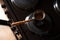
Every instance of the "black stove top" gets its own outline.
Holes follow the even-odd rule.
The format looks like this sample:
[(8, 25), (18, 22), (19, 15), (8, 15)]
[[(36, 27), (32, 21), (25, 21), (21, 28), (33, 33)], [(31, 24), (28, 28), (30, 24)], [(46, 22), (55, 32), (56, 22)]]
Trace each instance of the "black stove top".
[[(49, 40), (59, 40), (60, 39), (60, 33), (59, 33), (60, 32), (59, 30), (60, 30), (60, 24), (59, 23), (60, 23), (60, 14), (59, 13), (59, 11), (56, 8), (54, 8), (55, 2), (59, 0), (38, 0), (37, 2), (36, 0), (35, 1), (33, 0), (33, 1), (31, 0), (30, 1), (26, 2), (28, 0), (24, 1), (24, 0), (23, 1), (21, 0), (23, 2), (24, 1), (24, 2), (28, 3), (28, 4), (24, 4), (19, 2), (16, 4), (16, 2), (15, 2), (16, 0), (15, 1), (12, 1), (12, 0), (4, 0), (5, 3), (8, 9), (9, 9), (8, 16), (10, 18), (10, 20), (12, 20), (12, 21), (20, 21), (20, 20), (25, 20), (25, 19), (28, 15), (31, 15), (32, 16), (34, 11), (41, 9), (40, 10), (43, 10), (48, 16), (47, 18), (48, 18), (48, 20), (50, 20), (51, 21), (51, 25), (49, 25), (49, 29), (48, 29), (48, 32), (45, 34), (42, 35), (42, 34), (40, 34), (40, 31), (37, 33), (37, 32), (35, 32), (35, 30), (34, 31), (31, 31), (29, 28), (30, 26), (28, 27), (28, 25), (32, 24), (32, 23), (28, 23), (28, 24), (25, 23), (25, 24), (23, 24), (18, 26), (19, 32), (21, 33), (22, 36), (22, 39), (21, 40), (48, 40), (49, 39)], [(32, 27), (35, 27), (35, 26), (32, 26)], [(30, 3), (28, 3), (28, 2), (30, 2)], [(20, 5), (18, 5), (20, 3)], [(31, 19), (31, 17), (29, 19)], [(29, 5), (29, 4), (31, 4)], [(32, 6), (32, 5), (34, 5)], [(12, 1), (12, 2), (11, 1)], [(33, 3), (33, 4), (32, 3)], [(59, 6), (59, 5), (58, 5)], [(57, 11), (56, 11), (57, 10)], [(46, 24), (47, 25), (47, 24)], [(47, 34), (47, 35), (46, 35)]]

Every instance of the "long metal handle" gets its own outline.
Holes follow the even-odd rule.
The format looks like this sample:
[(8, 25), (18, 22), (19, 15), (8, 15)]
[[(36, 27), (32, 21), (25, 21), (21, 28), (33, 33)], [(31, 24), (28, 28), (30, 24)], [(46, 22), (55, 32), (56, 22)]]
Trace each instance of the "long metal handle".
[(31, 20), (26, 20), (15, 22), (14, 22), (10, 25), (20, 25), (25, 23), (28, 22), (32, 21), (34, 19), (29, 19)]

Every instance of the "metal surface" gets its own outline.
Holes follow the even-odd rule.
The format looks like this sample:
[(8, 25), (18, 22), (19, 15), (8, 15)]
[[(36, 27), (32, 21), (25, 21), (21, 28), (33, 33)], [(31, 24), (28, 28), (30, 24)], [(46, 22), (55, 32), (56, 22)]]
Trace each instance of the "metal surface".
[[(38, 28), (38, 26), (35, 25), (40, 22), (37, 21), (37, 23), (36, 24), (34, 24), (35, 21), (34, 20), (30, 22), (26, 22), (26, 24), (29, 30), (37, 34), (39, 34), (39, 35), (48, 35), (48, 30), (47, 31), (43, 31), (43, 29), (40, 28)], [(49, 27), (51, 27), (52, 26), (52, 22), (49, 16), (46, 15), (46, 17), (42, 20), (46, 22), (44, 24), (42, 24), (43, 25), (42, 28), (45, 28), (45, 27), (48, 29), (49, 29)], [(33, 19), (33, 15), (34, 13), (29, 15), (29, 16), (27, 16), (25, 20)], [(39, 27), (41, 27), (41, 24), (39, 24)], [(47, 25), (46, 23), (48, 23)], [(40, 21), (42, 21), (40, 20)], [(46, 21), (46, 20), (48, 20)], [(44, 25), (45, 24), (45, 25)], [(44, 26), (44, 27), (43, 27)]]
[(60, 17), (60, 0), (56, 0), (53, 5), (54, 9)]
[(28, 9), (28, 10), (35, 7), (37, 5), (38, 1), (39, 0), (11, 0), (12, 4), (14, 4), (18, 7), (24, 9)]

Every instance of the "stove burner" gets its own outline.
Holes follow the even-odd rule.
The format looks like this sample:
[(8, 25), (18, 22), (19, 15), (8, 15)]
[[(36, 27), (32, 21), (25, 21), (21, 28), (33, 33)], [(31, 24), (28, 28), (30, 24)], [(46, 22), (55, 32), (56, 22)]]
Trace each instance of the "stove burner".
[(23, 9), (29, 9), (34, 8), (34, 5), (35, 7), (38, 2), (38, 0), (11, 0), (12, 3), (16, 5), (14, 6), (16, 6)]
[[(44, 19), (40, 21), (36, 21), (34, 20), (30, 22), (28, 22), (26, 23), (29, 30), (37, 34), (42, 35), (48, 35), (48, 30), (52, 25), (52, 23), (50, 17), (46, 14), (45, 18)], [(33, 17), (34, 13), (30, 14), (29, 16), (27, 16), (25, 20), (33, 19), (34, 15)], [(38, 26), (36, 25), (39, 24)]]

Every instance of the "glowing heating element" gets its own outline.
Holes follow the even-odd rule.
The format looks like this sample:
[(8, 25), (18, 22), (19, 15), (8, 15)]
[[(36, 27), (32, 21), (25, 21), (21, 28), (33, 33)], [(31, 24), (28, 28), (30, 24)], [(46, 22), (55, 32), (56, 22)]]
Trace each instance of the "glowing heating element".
[(4, 11), (2, 7), (1, 8), (1, 3), (0, 6), (0, 20), (4, 20), (9, 21), (9, 20)]

